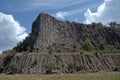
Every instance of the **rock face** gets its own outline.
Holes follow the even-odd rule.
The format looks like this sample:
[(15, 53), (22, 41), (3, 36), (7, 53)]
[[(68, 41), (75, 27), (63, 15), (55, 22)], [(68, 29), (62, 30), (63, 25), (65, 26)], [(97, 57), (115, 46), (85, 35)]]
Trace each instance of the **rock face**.
[(103, 47), (109, 44), (114, 45), (117, 43), (120, 43), (120, 29), (111, 28), (95, 26), (91, 25), (87, 25), (73, 22), (65, 21), (60, 21), (53, 17), (48, 15), (48, 14), (41, 13), (38, 17), (33, 23), (32, 27), (32, 31), (30, 35), (26, 38), (22, 44), (22, 47), (16, 47), (16, 50), (19, 51), (24, 50), (26, 46), (30, 46), (31, 50), (32, 51), (36, 52), (37, 51), (47, 51), (47, 47), (50, 45), (54, 45), (54, 48), (57, 50), (72, 51), (72, 46), (74, 42), (77, 43), (77, 47), (79, 48), (86, 39), (90, 39), (95, 48), (105, 48)]
[(1, 58), (0, 56), (0, 62), (4, 64), (5, 69), (4, 71), (5, 73), (9, 73), (10, 71), (10, 64), (15, 63), (18, 65), (18, 72), (26, 74), (46, 74), (47, 70), (47, 68), (45, 68), (45, 66), (51, 63), (55, 65), (55, 66), (54, 70), (52, 67), (52, 71), (54, 72), (61, 73), (66, 73), (83, 72), (81, 71), (90, 72), (107, 71), (119, 71), (120, 69), (120, 54), (104, 54), (106, 55), (98, 54), (91, 55), (85, 54), (30, 54), (28, 55), (15, 56), (11, 59), (7, 63), (5, 58)]

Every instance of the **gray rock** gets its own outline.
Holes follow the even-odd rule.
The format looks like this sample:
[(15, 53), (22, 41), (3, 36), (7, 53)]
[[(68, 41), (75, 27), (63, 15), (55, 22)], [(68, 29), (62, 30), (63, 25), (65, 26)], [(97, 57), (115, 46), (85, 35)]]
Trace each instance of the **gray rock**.
[[(72, 46), (75, 41), (77, 43), (77, 47), (79, 50), (79, 48), (82, 44), (87, 38), (91, 40), (91, 41), (94, 46), (94, 47), (99, 48), (103, 47), (109, 44), (113, 45), (118, 42), (119, 44), (120, 40), (120, 29), (118, 28), (119, 29), (105, 27), (101, 27), (89, 25), (72, 22), (66, 21), (60, 21), (53, 17), (47, 14), (41, 13), (33, 23), (32, 26), (32, 31), (30, 35), (26, 38), (22, 44), (22, 48), (18, 46), (16, 49), (17, 51), (21, 51), (25, 49), (26, 46), (30, 46), (31, 50), (31, 51), (35, 52), (42, 51), (47, 51), (47, 47), (50, 45), (52, 45), (55, 50), (67, 51), (71, 51), (73, 50), (73, 46)], [(60, 46), (63, 45), (64, 43), (64, 46)]]

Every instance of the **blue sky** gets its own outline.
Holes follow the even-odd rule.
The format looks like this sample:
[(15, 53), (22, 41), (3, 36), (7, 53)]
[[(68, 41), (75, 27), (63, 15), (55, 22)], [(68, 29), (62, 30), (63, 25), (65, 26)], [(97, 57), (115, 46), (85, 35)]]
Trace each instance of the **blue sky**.
[(6, 14), (10, 14), (13, 15), (14, 19), (18, 21), (21, 25), (27, 28), (27, 32), (30, 32), (31, 31), (31, 27), (32, 23), (38, 15), (39, 13), (44, 12), (54, 16), (57, 12), (62, 12), (73, 11), (77, 11), (77, 12), (72, 14), (69, 16), (65, 17), (65, 19), (67, 19), (71, 21), (79, 20), (77, 21), (79, 22), (83, 22), (85, 18), (84, 17), (84, 13), (89, 7), (92, 11), (96, 11), (97, 7), (104, 1), (102, 0), (75, 0), (77, 1), (73, 0), (0, 0), (0, 12), (2, 12)]
[[(0, 38), (0, 52), (6, 49), (9, 49), (15, 46), (18, 42), (23, 40), (31, 31), (31, 27), (32, 23), (41, 12), (47, 13), (55, 17), (60, 20), (66, 20), (89, 24), (93, 22), (101, 22), (104, 24), (109, 23), (107, 22), (113, 21), (120, 22), (120, 10), (119, 12), (120, 4), (119, 6), (120, 0), (0, 0)], [(114, 11), (114, 15), (113, 13)]]

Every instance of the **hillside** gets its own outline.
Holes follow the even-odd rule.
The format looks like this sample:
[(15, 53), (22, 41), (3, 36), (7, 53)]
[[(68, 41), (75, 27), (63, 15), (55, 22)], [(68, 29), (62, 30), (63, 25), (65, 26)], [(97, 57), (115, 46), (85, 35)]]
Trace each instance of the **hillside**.
[[(120, 71), (120, 56), (119, 52), (115, 52), (115, 54), (105, 54), (99, 53), (95, 50), (103, 50), (105, 49), (111, 52), (116, 51), (120, 49), (120, 28), (114, 28), (97, 25), (89, 24), (89, 25), (66, 21), (60, 21), (53, 17), (47, 14), (43, 13), (41, 13), (33, 23), (32, 26), (32, 30), (28, 37), (22, 42), (17, 45), (13, 50), (9, 50), (3, 53), (4, 54), (0, 56), (0, 72), (9, 73), (14, 73), (35, 74), (39, 74), (60, 73), (78, 73), (89, 72), (110, 71)], [(85, 52), (81, 50), (81, 47), (86, 40), (88, 40), (87, 45), (84, 46), (89, 48), (91, 46), (94, 48), (93, 51), (87, 53), (93, 53), (91, 54), (84, 54)], [(118, 48), (117, 50), (116, 46), (117, 44)], [(106, 46), (108, 46), (108, 49), (106, 49)], [(72, 54), (71, 52), (76, 52)], [(48, 54), (43, 54), (45, 53), (50, 53)], [(6, 56), (3, 55), (5, 54)]]
[(91, 42), (94, 47), (94, 48), (99, 49), (104, 49), (106, 45), (111, 45), (115, 46), (115, 44), (119, 44), (120, 42), (120, 29), (118, 28), (113, 28), (95, 25), (90, 25), (82, 24), (74, 22), (64, 21), (57, 20), (57, 19), (47, 14), (43, 13), (41, 13), (33, 23), (32, 26), (32, 30), (28, 37), (19, 45), (16, 47), (15, 48), (18, 52), (25, 51), (28, 49), (32, 52), (40, 52), (47, 51), (47, 48), (51, 46), (54, 50), (65, 51), (69, 52), (73, 51), (73, 46), (74, 42), (76, 44), (76, 48), (79, 49), (84, 41), (87, 39), (90, 39)]
[(57, 73), (78, 73), (91, 72), (108, 71), (120, 71), (120, 54), (104, 54), (106, 55), (98, 54), (94, 54), (90, 55), (86, 54), (54, 54), (37, 54), (33, 53), (35, 54), (21, 55), (15, 56), (11, 58), (9, 57), (4, 57), (6, 58), (0, 57), (0, 62), (3, 64), (4, 68), (4, 73), (15, 73), (32, 74), (40, 74)]

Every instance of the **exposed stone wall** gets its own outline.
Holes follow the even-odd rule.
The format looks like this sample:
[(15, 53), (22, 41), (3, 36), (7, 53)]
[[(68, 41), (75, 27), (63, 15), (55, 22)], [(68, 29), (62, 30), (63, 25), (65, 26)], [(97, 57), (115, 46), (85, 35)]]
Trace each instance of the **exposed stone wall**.
[[(63, 50), (70, 51), (72, 51), (72, 45), (75, 41), (77, 44), (78, 49), (87, 38), (91, 40), (92, 44), (97, 48), (100, 48), (105, 46), (109, 44), (114, 45), (116, 44), (114, 43), (120, 43), (120, 29), (111, 28), (95, 26), (82, 24), (73, 22), (65, 21), (60, 21), (53, 17), (48, 15), (48, 14), (41, 13), (38, 17), (33, 23), (32, 27), (32, 31), (29, 37), (25, 39), (22, 46), (26, 46), (26, 45), (31, 47), (33, 52), (40, 51), (47, 51), (47, 47), (50, 45), (57, 44), (65, 44), (65, 45), (61, 47), (62, 46), (58, 46), (55, 49), (59, 48)], [(17, 51), (21, 51), (24, 50), (19, 48), (21, 47), (16, 47)]]
[[(74, 65), (78, 65), (80, 64), (84, 65), (85, 69), (84, 71), (90, 72), (103, 71), (103, 70), (107, 71), (111, 71), (115, 70), (116, 67), (118, 71), (119, 69), (120, 71), (120, 54), (104, 54), (106, 55), (98, 54), (91, 55), (83, 54), (31, 54), (27, 55), (15, 56), (6, 66), (5, 65), (6, 69), (4, 72), (9, 72), (10, 70), (9, 71), (9, 66), (12, 62), (16, 62), (19, 68), (20, 73), (31, 74), (45, 74), (46, 72), (45, 65), (50, 64), (48, 63), (52, 63), (55, 64), (55, 68), (57, 68), (53, 70), (57, 70), (55, 71), (62, 73), (67, 73), (71, 72), (69, 70), (69, 64), (74, 63), (76, 64)], [(0, 58), (0, 61), (3, 62), (4, 62), (4, 59)], [(78, 72), (80, 71), (76, 71), (74, 72)]]

